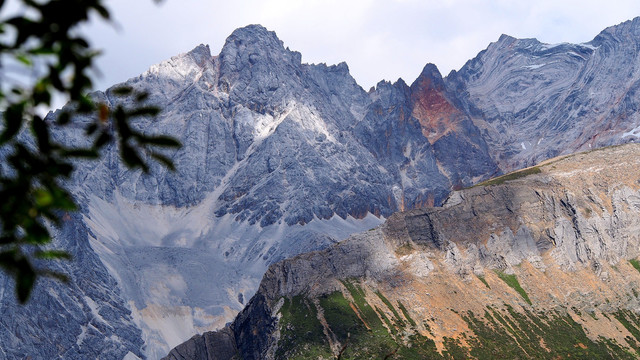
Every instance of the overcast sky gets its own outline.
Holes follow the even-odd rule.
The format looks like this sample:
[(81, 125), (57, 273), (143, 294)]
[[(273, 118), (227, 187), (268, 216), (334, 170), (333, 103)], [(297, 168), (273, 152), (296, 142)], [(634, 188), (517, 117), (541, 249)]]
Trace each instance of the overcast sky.
[(588, 42), (603, 29), (640, 15), (640, 1), (636, 0), (529, 0), (525, 1), (507, 0), (230, 0), (220, 1), (190, 0), (164, 0), (159, 6), (150, 0), (107, 0), (107, 5), (111, 9), (116, 25), (92, 25), (87, 32), (94, 46), (103, 49), (98, 65), (103, 75), (97, 85), (100, 90), (140, 74), (151, 65), (190, 50), (201, 43), (210, 45), (213, 56), (218, 54), (227, 36), (238, 27), (258, 23), (276, 32), (285, 45), (302, 53), (303, 62), (335, 64), (346, 61), (353, 76), (362, 87), (367, 89), (383, 79), (394, 81), (401, 77), (409, 84), (417, 77), (426, 63), (435, 63), (443, 74), (460, 67), (504, 33), (519, 38), (535, 38), (547, 43), (570, 42)]

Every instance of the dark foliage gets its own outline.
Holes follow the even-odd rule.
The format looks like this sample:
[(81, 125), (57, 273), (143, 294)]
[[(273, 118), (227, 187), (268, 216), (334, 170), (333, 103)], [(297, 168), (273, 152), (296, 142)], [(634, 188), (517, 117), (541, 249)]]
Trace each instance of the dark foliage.
[[(51, 276), (64, 280), (64, 275), (47, 270), (47, 261), (71, 258), (65, 251), (51, 249), (51, 237), (48, 226), (60, 225), (64, 213), (76, 210), (76, 205), (70, 193), (64, 188), (64, 181), (72, 175), (75, 159), (98, 159), (102, 148), (113, 143), (117, 144), (123, 162), (130, 168), (138, 168), (145, 172), (149, 172), (149, 164), (143, 159), (151, 158), (172, 169), (173, 165), (170, 159), (157, 150), (161, 148), (177, 148), (181, 144), (169, 136), (147, 136), (131, 126), (137, 118), (157, 116), (159, 109), (146, 104), (146, 95), (125, 87), (114, 90), (114, 95), (131, 100), (132, 108), (121, 105), (113, 108), (95, 102), (86, 94), (91, 90), (94, 59), (99, 54), (79, 32), (77, 28), (95, 14), (104, 21), (110, 21), (110, 15), (102, 0), (20, 0), (20, 9), (12, 17), (0, 19), (0, 110), (3, 114), (0, 130), (0, 225), (0, 267), (15, 279), (18, 299), (23, 303), (27, 301), (38, 276)], [(51, 135), (53, 131), (63, 131), (78, 115), (89, 116), (94, 120), (84, 129), (90, 145), (84, 148), (70, 147), (55, 142)], [(50, 107), (53, 96), (58, 96), (72, 103), (52, 121), (43, 119), (36, 109)], [(6, 7), (4, 0), (0, 0), (0, 10)]]

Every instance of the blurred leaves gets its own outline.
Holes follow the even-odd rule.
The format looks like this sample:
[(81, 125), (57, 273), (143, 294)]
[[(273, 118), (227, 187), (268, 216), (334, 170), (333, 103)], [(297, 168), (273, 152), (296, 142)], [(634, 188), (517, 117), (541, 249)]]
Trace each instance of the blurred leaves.
[[(168, 136), (143, 133), (135, 124), (138, 119), (149, 119), (159, 114), (160, 109), (146, 103), (149, 95), (129, 87), (119, 87), (110, 91), (119, 100), (111, 107), (101, 103), (96, 103), (86, 94), (91, 90), (94, 59), (99, 54), (79, 32), (79, 25), (86, 23), (93, 14), (106, 21), (110, 21), (110, 14), (103, 4), (104, 0), (17, 0), (23, 8), (20, 13), (0, 21), (0, 111), (2, 115), (0, 128), (0, 268), (14, 278), (17, 299), (22, 303), (26, 302), (39, 277), (44, 276), (66, 281), (66, 276), (49, 268), (48, 262), (71, 259), (71, 255), (62, 250), (52, 249), (50, 228), (61, 225), (68, 213), (76, 210), (77, 206), (64, 184), (72, 175), (76, 161), (96, 161), (106, 147), (116, 146), (124, 164), (131, 168), (149, 172), (151, 168), (149, 161), (155, 161), (170, 169), (175, 169), (171, 159), (163, 149), (177, 149), (182, 145), (176, 140)], [(53, 132), (65, 131), (81, 115), (84, 119), (84, 132), (89, 141), (87, 147), (71, 147), (54, 141)], [(55, 119), (44, 119), (37, 114), (36, 108), (50, 107), (53, 96), (62, 96), (72, 104), (56, 114)], [(0, 15), (6, 3), (0, 0)], [(25, 86), (24, 73), (31, 74)], [(5, 63), (16, 64), (9, 68)], [(92, 120), (86, 123), (87, 116)]]

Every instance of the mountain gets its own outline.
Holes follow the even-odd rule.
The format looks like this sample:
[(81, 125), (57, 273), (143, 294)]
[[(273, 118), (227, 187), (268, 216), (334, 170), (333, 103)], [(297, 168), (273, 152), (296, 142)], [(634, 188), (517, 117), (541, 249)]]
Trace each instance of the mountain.
[(640, 63), (640, 17), (604, 30), (591, 41), (583, 44), (544, 44), (535, 39), (517, 39), (504, 35), (457, 71), (447, 76), (447, 88), (458, 95), (458, 104), (472, 118), (475, 125), (482, 130), (484, 138), (491, 148), (491, 155), (505, 171), (531, 165), (554, 156), (635, 140), (640, 134), (638, 117), (640, 78), (637, 67)]
[(640, 144), (627, 144), (559, 158), (453, 193), (442, 207), (419, 209), (393, 214), (383, 225), (356, 235), (325, 250), (303, 254), (270, 266), (255, 296), (231, 325), (219, 332), (197, 336), (173, 350), (166, 359), (286, 359), (333, 358), (341, 352), (343, 358), (378, 358), (392, 354), (397, 358), (484, 358), (638, 358), (640, 338), (640, 262), (640, 169)]
[[(275, 34), (256, 24), (233, 31), (217, 57), (204, 44), (155, 66), (124, 84), (149, 93), (148, 101), (164, 109), (157, 119), (142, 119), (135, 124), (143, 132), (169, 134), (181, 139), (183, 148), (167, 154), (178, 167), (175, 173), (154, 165), (150, 176), (120, 165), (116, 147), (106, 149), (100, 161), (81, 163), (69, 184), (81, 211), (66, 216), (63, 228), (55, 230), (55, 246), (69, 250), (76, 260), (59, 266), (71, 278), (68, 285), (43, 280), (27, 307), (16, 306), (8, 279), (0, 275), (3, 315), (0, 319), (0, 358), (86, 358), (86, 350), (97, 351), (88, 357), (127, 358), (159, 358), (194, 334), (221, 328), (235, 317), (259, 288), (260, 280), (270, 265), (298, 254), (324, 249), (353, 234), (376, 227), (397, 212), (441, 205), (453, 189), (461, 189), (500, 174), (554, 156), (594, 146), (637, 141), (634, 87), (638, 80), (637, 35), (640, 24), (637, 19), (605, 30), (589, 44), (555, 46), (503, 37), (459, 70), (443, 78), (435, 66), (429, 63), (413, 83), (381, 81), (371, 92), (365, 92), (350, 75), (347, 65), (303, 64), (299, 53), (287, 49)], [(76, 118), (71, 126), (54, 134), (55, 140), (67, 144), (82, 142), (86, 119)], [(111, 89), (91, 95), (110, 106), (123, 102)], [(51, 113), (46, 121), (53, 121), (58, 113)], [(58, 317), (66, 321), (52, 319), (51, 308)]]

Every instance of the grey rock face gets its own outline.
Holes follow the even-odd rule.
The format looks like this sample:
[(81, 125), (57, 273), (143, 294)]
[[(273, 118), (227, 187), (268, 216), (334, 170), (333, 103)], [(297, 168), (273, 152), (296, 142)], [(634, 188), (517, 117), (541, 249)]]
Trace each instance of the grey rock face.
[(475, 58), (466, 63), (460, 71), (451, 73), (446, 79), (447, 87), (459, 95), (459, 104), (483, 132), (483, 136), (490, 145), (493, 158), (506, 170), (521, 168), (554, 156), (607, 145), (638, 141), (638, 101), (637, 92), (640, 76), (638, 71), (640, 43), (637, 36), (640, 28), (640, 18), (606, 29), (590, 42), (583, 44), (545, 44), (533, 39), (517, 39), (504, 35)]
[(89, 244), (88, 230), (78, 214), (69, 214), (53, 245), (59, 248), (64, 248), (72, 254), (74, 263), (60, 263), (54, 270), (69, 276), (69, 283), (61, 285), (58, 281), (46, 278), (40, 278), (27, 305), (18, 305), (13, 286), (13, 281), (1, 273), (0, 283), (0, 359), (50, 359), (54, 358), (73, 359), (121, 359), (127, 356), (132, 359), (143, 356), (143, 342), (140, 329), (133, 324), (131, 311), (123, 298), (117, 283), (109, 273)]
[[(346, 240), (325, 250), (299, 255), (270, 266), (261, 283), (258, 292), (229, 328), (235, 335), (235, 343), (226, 348), (244, 359), (272, 359), (279, 344), (279, 310), (283, 298), (303, 297), (312, 301), (342, 288), (343, 281), (353, 281), (377, 288), (394, 289), (415, 284), (416, 288), (403, 302), (418, 308), (429, 306), (449, 312), (451, 304), (424, 294), (415, 294), (426, 284), (447, 289), (447, 282), (458, 282), (475, 291), (470, 282), (480, 275), (497, 270), (512, 273), (518, 268), (533, 268), (527, 281), (549, 281), (545, 271), (560, 271), (567, 281), (591, 272), (606, 280), (605, 267), (626, 265), (624, 260), (636, 258), (640, 253), (640, 171), (640, 145), (630, 144), (560, 159), (540, 166), (540, 173), (521, 177), (499, 184), (475, 187), (457, 192), (443, 207), (413, 210), (394, 214), (379, 228), (353, 235)], [(552, 311), (547, 306), (567, 306), (567, 298), (560, 302), (539, 283), (538, 288), (530, 290), (529, 296), (539, 300), (541, 305), (531, 304), (537, 312)], [(569, 302), (593, 309), (589, 293), (599, 286), (585, 281), (582, 292)], [(608, 306), (607, 311), (617, 311), (628, 306), (637, 307), (637, 298), (627, 296), (623, 287), (620, 301)], [(485, 312), (487, 303), (479, 303), (479, 309)], [(437, 268), (438, 274), (431, 276), (430, 272)], [(411, 250), (408, 255), (402, 252), (402, 248)]]
[(193, 337), (188, 341), (173, 349), (163, 360), (193, 360), (197, 359), (208, 360), (224, 360), (233, 358), (237, 351), (235, 347), (235, 341), (233, 332), (227, 328), (216, 332), (210, 332), (206, 333), (201, 336), (197, 335)]

